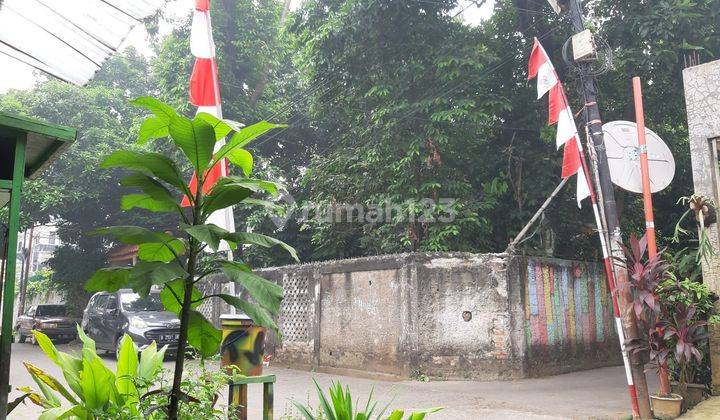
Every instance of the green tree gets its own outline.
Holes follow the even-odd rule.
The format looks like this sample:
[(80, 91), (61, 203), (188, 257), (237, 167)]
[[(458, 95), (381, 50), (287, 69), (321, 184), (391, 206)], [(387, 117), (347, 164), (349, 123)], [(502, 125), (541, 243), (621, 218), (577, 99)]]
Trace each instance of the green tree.
[[(234, 249), (247, 245), (267, 247), (280, 246), (297, 259), (294, 249), (279, 240), (261, 234), (245, 232), (229, 232), (206, 221), (213, 212), (242, 203), (264, 203), (251, 197), (256, 193), (278, 194), (276, 183), (250, 177), (254, 158), (243, 147), (259, 136), (279, 126), (264, 121), (242, 128), (204, 113), (199, 114), (192, 120), (182, 116), (166, 104), (149, 97), (142, 97), (132, 101), (136, 105), (147, 109), (154, 114), (142, 123), (138, 140), (142, 144), (155, 139), (169, 136), (172, 140), (171, 146), (179, 150), (198, 175), (198, 185), (204, 185), (206, 172), (224, 159), (241, 168), (243, 175), (222, 177), (206, 194), (201, 187), (191, 192), (176, 162), (162, 154), (137, 149), (114, 151), (102, 162), (102, 168), (121, 168), (131, 172), (119, 182), (124, 186), (136, 189), (141, 192), (124, 195), (121, 200), (123, 210), (138, 208), (157, 213), (168, 213), (174, 216), (176, 226), (170, 233), (137, 226), (117, 226), (98, 229), (97, 233), (113, 237), (116, 241), (137, 246), (140, 263), (131, 268), (110, 268), (98, 270), (85, 285), (88, 292), (115, 291), (128, 286), (144, 297), (154, 285), (161, 288), (160, 297), (165, 309), (178, 314), (181, 322), (168, 416), (173, 420), (178, 418), (179, 403), (182, 399), (181, 386), (186, 346), (190, 344), (204, 358), (215, 354), (220, 346), (221, 334), (196, 308), (206, 299), (219, 298), (251, 317), (255, 323), (279, 332), (272, 316), (278, 315), (283, 293), (282, 287), (257, 276), (245, 263), (210, 257), (201, 260), (202, 251), (217, 251), (222, 240)], [(204, 295), (196, 285), (214, 273), (222, 273), (246, 290), (253, 302), (228, 294)], [(188, 211), (177, 205), (181, 195), (188, 197), (190, 205)], [(227, 143), (214, 152), (215, 142), (231, 134)]]
[(67, 300), (74, 314), (81, 313), (89, 296), (82, 288), (82, 281), (97, 269), (105, 265), (109, 245), (100, 238), (87, 235), (93, 228), (113, 222), (165, 228), (166, 223), (162, 216), (145, 214), (128, 214), (120, 211), (121, 190), (118, 183), (119, 171), (103, 171), (98, 168), (104, 156), (133, 143), (141, 114), (128, 103), (130, 96), (147, 87), (154, 79), (148, 76), (149, 68), (146, 59), (130, 48), (110, 59), (86, 88), (52, 80), (39, 82), (35, 88), (27, 91), (11, 91), (0, 97), (0, 110), (40, 118), (51, 122), (75, 127), (78, 131), (78, 139), (39, 179), (26, 183), (21, 217), (25, 227), (33, 223), (44, 223), (54, 220), (58, 227), (58, 236), (63, 244), (49, 263), (54, 272), (53, 283), (68, 296), (81, 297)]

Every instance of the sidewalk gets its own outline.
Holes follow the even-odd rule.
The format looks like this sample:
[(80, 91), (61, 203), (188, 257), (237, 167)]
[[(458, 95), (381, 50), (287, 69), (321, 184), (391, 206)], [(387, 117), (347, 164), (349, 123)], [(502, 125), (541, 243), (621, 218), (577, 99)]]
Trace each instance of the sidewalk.
[(720, 397), (714, 396), (702, 402), (680, 417), (682, 420), (697, 420), (720, 419)]

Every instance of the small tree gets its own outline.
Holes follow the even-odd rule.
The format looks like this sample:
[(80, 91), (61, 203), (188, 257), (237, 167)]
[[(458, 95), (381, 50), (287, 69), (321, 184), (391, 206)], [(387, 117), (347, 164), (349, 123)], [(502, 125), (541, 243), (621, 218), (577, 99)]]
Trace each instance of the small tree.
[[(123, 150), (112, 153), (102, 164), (102, 168), (125, 168), (131, 173), (120, 181), (121, 186), (138, 188), (141, 192), (122, 196), (121, 206), (124, 211), (139, 208), (155, 212), (174, 212), (178, 218), (177, 232), (159, 232), (136, 226), (117, 226), (98, 229), (97, 234), (109, 235), (120, 242), (137, 246), (140, 262), (131, 268), (106, 268), (97, 271), (85, 286), (88, 291), (116, 291), (121, 288), (130, 288), (145, 297), (153, 285), (161, 288), (160, 297), (165, 308), (179, 315), (181, 323), (168, 416), (176, 420), (179, 402), (183, 399), (180, 388), (187, 344), (195, 348), (203, 359), (218, 352), (222, 334), (196, 309), (205, 299), (219, 298), (251, 317), (256, 324), (278, 331), (272, 316), (277, 316), (283, 295), (281, 287), (254, 274), (247, 264), (212, 257), (200, 264), (200, 254), (205, 250), (217, 251), (221, 242), (226, 241), (232, 249), (246, 244), (266, 247), (281, 246), (297, 260), (295, 250), (283, 242), (267, 236), (246, 232), (231, 232), (205, 222), (213, 212), (235, 205), (271, 205), (251, 197), (256, 193), (278, 194), (278, 188), (275, 183), (250, 177), (253, 164), (252, 155), (244, 148), (250, 141), (279, 126), (264, 121), (244, 128), (231, 121), (221, 120), (209, 114), (201, 113), (191, 120), (178, 114), (173, 108), (153, 98), (142, 97), (132, 101), (135, 105), (146, 108), (154, 114), (141, 124), (138, 143), (143, 144), (155, 139), (169, 136), (174, 144), (188, 160), (198, 177), (198, 185), (204, 185), (206, 172), (225, 159), (242, 168), (243, 176), (225, 176), (208, 190), (201, 188), (191, 191), (174, 161), (162, 154), (139, 150)], [(226, 294), (204, 295), (196, 285), (209, 275), (220, 272), (245, 289), (253, 301)], [(191, 206), (184, 210), (178, 203), (181, 195), (188, 197)], [(214, 152), (217, 140), (228, 137), (227, 143)]]

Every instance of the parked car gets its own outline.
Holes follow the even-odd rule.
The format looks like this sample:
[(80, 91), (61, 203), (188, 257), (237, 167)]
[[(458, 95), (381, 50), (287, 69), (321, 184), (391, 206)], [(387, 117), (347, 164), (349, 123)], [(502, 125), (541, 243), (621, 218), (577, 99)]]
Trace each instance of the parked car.
[(122, 337), (126, 332), (138, 346), (142, 350), (154, 341), (160, 346), (168, 345), (167, 354), (172, 354), (176, 352), (180, 329), (180, 321), (174, 313), (165, 311), (158, 292), (151, 292), (147, 297), (142, 298), (136, 293), (129, 289), (122, 289), (114, 293), (100, 292), (92, 296), (83, 314), (81, 326), (84, 332), (95, 341), (98, 349), (117, 352)]
[(34, 342), (33, 330), (41, 332), (45, 334), (52, 340), (59, 343), (67, 343), (77, 338), (76, 323), (67, 316), (66, 306), (59, 304), (42, 304), (32, 306), (22, 315), (17, 318), (14, 338), (16, 342), (24, 343), (28, 337)]

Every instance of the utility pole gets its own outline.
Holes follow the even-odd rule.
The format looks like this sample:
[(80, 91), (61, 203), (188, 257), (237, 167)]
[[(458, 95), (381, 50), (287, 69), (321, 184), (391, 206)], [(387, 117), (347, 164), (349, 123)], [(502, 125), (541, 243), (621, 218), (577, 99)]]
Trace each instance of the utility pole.
[[(608, 231), (616, 280), (618, 285), (627, 282), (628, 273), (624, 263), (625, 257), (621, 246), (622, 239), (614, 194), (604, 141), (601, 118), (597, 101), (597, 88), (590, 64), (586, 62), (577, 62), (584, 99), (584, 116), (596, 153), (599, 188), (606, 220), (606, 227)], [(636, 392), (640, 417), (644, 419), (652, 419), (652, 414), (644, 368), (640, 355), (636, 353), (631, 359), (631, 372), (633, 385), (629, 385), (631, 393)], [(638, 338), (638, 334), (636, 322), (634, 315), (628, 308), (629, 297), (627, 293), (620, 293), (618, 297), (623, 317), (623, 328), (628, 341)], [(574, 32), (579, 33), (585, 30), (582, 11), (581, 0), (569, 0), (569, 13)], [(625, 342), (619, 344), (625, 347)]]
[(18, 316), (21, 316), (25, 311), (26, 294), (29, 275), (29, 271), (31, 267), (34, 229), (34, 223), (29, 230), (29, 239), (24, 233), (23, 255), (24, 257), (21, 280), (19, 289)]

